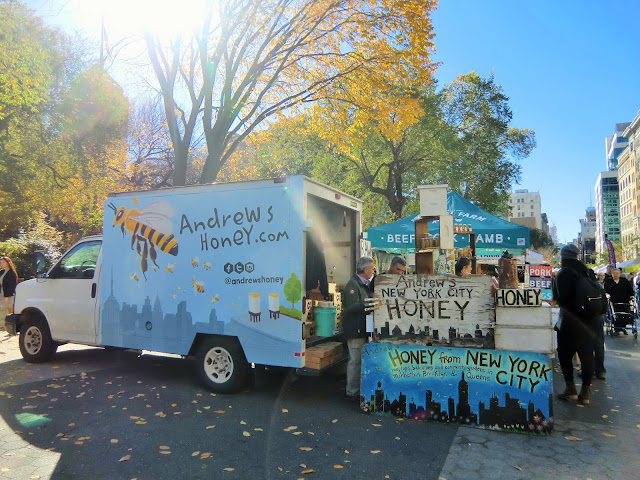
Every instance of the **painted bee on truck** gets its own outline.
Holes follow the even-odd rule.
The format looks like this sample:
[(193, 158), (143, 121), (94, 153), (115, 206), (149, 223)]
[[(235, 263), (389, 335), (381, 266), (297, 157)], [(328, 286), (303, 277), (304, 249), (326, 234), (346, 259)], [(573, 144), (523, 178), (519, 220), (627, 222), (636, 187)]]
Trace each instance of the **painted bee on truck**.
[[(173, 233), (170, 218), (174, 214), (171, 206), (165, 202), (155, 202), (139, 209), (127, 209), (123, 206), (118, 208), (112, 203), (107, 204), (115, 213), (113, 226), (119, 226), (124, 236), (125, 232), (131, 234), (131, 249), (135, 247), (140, 259), (140, 268), (145, 280), (148, 267), (148, 258), (157, 267), (157, 253), (156, 248), (169, 255), (178, 256), (178, 243)], [(134, 203), (138, 202), (134, 198)]]

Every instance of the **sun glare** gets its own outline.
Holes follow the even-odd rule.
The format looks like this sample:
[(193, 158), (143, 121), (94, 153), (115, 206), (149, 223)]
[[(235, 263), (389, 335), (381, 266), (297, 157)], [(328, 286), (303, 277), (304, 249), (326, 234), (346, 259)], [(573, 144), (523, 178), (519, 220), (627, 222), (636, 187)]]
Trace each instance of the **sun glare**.
[(174, 0), (92, 0), (78, 3), (78, 14), (90, 23), (104, 16), (105, 30), (110, 37), (124, 37), (132, 35), (138, 35), (148, 31), (163, 38), (170, 38), (180, 34), (190, 33), (196, 30), (204, 15), (206, 0), (182, 0), (178, 2)]

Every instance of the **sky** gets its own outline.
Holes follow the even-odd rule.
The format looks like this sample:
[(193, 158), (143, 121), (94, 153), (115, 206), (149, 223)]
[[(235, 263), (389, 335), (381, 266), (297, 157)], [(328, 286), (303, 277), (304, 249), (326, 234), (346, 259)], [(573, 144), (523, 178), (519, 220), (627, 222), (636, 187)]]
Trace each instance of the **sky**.
[[(547, 213), (551, 225), (557, 225), (558, 241), (565, 243), (577, 238), (585, 209), (594, 205), (594, 188), (599, 172), (606, 169), (605, 139), (614, 133), (616, 123), (631, 122), (640, 109), (640, 48), (634, 35), (640, 15), (640, 3), (636, 0), (538, 0), (534, 2), (507, 0), (442, 0), (432, 16), (435, 35), (436, 61), (442, 62), (435, 75), (441, 86), (454, 80), (457, 75), (474, 71), (485, 76), (494, 74), (495, 81), (503, 87), (513, 113), (512, 126), (531, 129), (536, 133), (537, 147), (529, 157), (521, 161), (522, 171), (521, 182), (513, 188), (540, 192), (543, 212)], [(114, 41), (146, 17), (142, 9), (150, 5), (150, 0), (28, 0), (27, 4), (43, 17), (46, 23), (68, 30), (77, 30), (96, 39), (100, 33), (100, 15), (104, 14), (110, 41)], [(185, 6), (202, 0), (183, 0), (181, 9), (167, 8), (174, 16), (189, 9)], [(176, 5), (168, 0), (155, 0), (151, 12), (160, 12), (159, 4)]]

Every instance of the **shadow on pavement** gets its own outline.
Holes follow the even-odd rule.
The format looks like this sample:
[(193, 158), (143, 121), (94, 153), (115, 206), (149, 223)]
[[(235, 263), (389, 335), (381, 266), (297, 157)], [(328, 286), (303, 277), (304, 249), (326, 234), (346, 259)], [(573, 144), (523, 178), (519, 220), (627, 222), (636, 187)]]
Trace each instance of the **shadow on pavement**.
[(58, 353), (50, 364), (29, 365), (18, 359), (0, 364), (0, 374), (5, 381), (1, 389), (0, 415), (6, 424), (0, 431), (0, 463), (11, 468), (12, 478), (28, 478), (32, 475), (55, 479), (88, 478), (111, 479), (196, 479), (213, 478), (246, 479), (307, 478), (305, 471), (313, 470), (313, 478), (410, 478), (436, 479), (458, 427), (370, 416), (361, 412), (358, 406), (343, 399), (344, 381), (342, 377), (296, 377), (282, 370), (267, 371), (253, 387), (234, 395), (215, 395), (203, 389), (196, 378), (192, 361), (165, 357), (139, 356), (131, 352), (113, 352), (92, 349)]

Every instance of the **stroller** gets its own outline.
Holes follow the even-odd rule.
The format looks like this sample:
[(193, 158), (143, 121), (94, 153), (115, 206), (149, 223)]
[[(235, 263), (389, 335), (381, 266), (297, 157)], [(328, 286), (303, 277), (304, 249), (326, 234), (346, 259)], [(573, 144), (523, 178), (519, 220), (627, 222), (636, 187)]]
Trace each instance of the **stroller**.
[(605, 321), (606, 331), (608, 335), (612, 336), (618, 332), (627, 331), (629, 325), (635, 339), (637, 339), (638, 334), (637, 329), (638, 306), (635, 297), (630, 297), (629, 302), (619, 303), (612, 303), (609, 299), (608, 306), (608, 310)]

